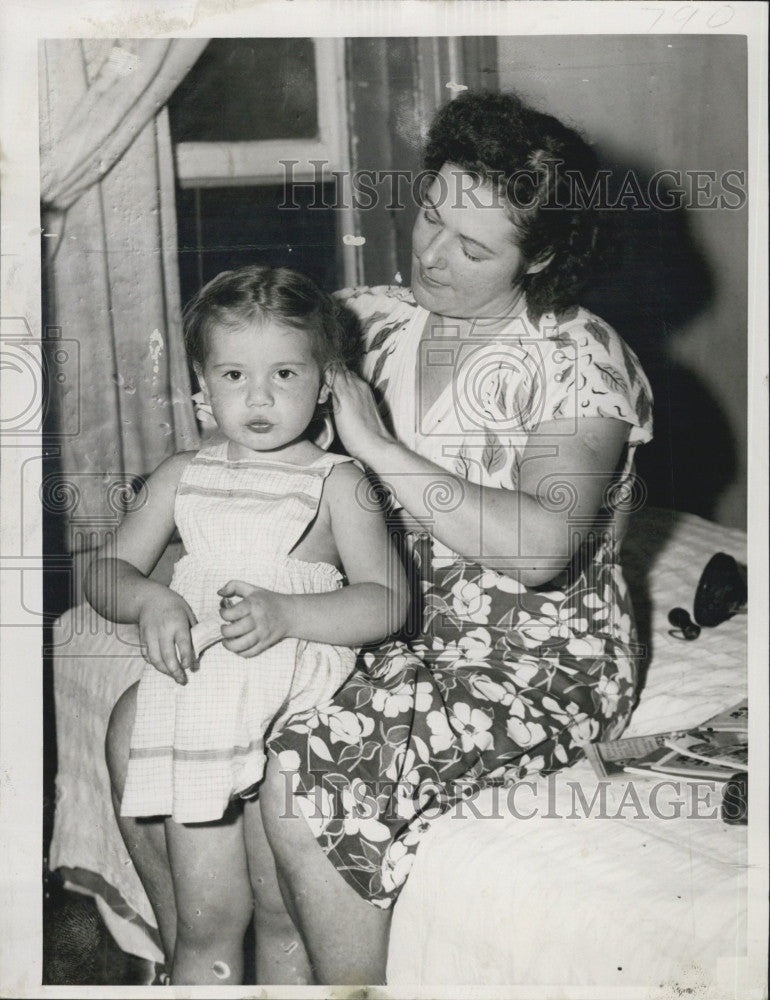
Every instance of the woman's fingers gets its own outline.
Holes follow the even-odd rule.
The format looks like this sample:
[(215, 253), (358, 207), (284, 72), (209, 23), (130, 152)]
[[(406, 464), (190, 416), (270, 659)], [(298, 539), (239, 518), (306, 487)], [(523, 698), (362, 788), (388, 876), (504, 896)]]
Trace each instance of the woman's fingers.
[(340, 439), (350, 455), (366, 463), (368, 458), (381, 445), (382, 440), (391, 438), (382, 421), (374, 396), (367, 382), (352, 373), (342, 369), (335, 379), (332, 391), (333, 408), (336, 428)]
[(333, 396), (342, 402), (349, 402), (359, 398), (364, 398), (369, 395), (371, 391), (368, 385), (365, 381), (355, 374), (346, 369), (340, 369), (336, 375), (331, 387)]

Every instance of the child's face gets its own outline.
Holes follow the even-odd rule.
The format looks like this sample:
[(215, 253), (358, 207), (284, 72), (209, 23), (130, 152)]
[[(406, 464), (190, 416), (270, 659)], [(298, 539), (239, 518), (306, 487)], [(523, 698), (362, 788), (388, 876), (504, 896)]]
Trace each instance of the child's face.
[(208, 353), (202, 370), (196, 364), (196, 370), (221, 431), (236, 446), (230, 457), (247, 458), (253, 452), (278, 452), (283, 456), (301, 441), (319, 403), (326, 399), (329, 391), (318, 363), (313, 356), (311, 338), (307, 332), (268, 322), (261, 325), (238, 328), (218, 327), (209, 332)]

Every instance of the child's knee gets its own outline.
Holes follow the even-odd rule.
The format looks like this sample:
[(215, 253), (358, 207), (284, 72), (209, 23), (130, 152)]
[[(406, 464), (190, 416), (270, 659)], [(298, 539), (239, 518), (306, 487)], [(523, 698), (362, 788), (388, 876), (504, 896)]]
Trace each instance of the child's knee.
[(217, 943), (240, 940), (245, 933), (253, 914), (253, 900), (249, 888), (246, 886), (220, 895), (216, 899), (208, 898), (187, 902), (177, 907), (177, 935), (186, 945), (200, 949), (215, 947)]

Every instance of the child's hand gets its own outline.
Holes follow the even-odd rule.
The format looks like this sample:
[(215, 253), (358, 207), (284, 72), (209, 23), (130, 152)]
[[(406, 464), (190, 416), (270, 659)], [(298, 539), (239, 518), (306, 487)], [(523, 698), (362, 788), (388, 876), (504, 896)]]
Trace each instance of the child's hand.
[(221, 607), (220, 614), (227, 624), (222, 626), (223, 644), (226, 649), (245, 657), (254, 657), (290, 635), (291, 606), (291, 596), (256, 587), (242, 581), (232, 580), (217, 592), (223, 599), (239, 597), (243, 600)]
[(168, 588), (158, 584), (142, 603), (138, 622), (140, 639), (144, 658), (162, 673), (166, 674), (182, 685), (187, 683), (186, 669), (197, 670), (197, 663), (190, 637), (190, 626), (196, 623), (195, 615), (183, 598)]

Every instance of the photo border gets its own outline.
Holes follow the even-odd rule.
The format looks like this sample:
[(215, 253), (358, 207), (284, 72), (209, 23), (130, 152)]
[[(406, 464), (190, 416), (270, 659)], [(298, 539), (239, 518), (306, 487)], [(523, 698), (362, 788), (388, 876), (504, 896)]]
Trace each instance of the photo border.
[[(767, 9), (764, 4), (651, 2), (544, 2), (456, 3), (440, 0), (286, 0), (173, 2), (6, 0), (0, 8), (0, 134), (2, 138), (2, 258), (0, 316), (28, 328), (34, 342), (42, 331), (38, 135), (38, 40), (52, 37), (289, 36), (493, 35), (722, 33), (746, 35), (748, 47), (749, 120), (749, 298), (748, 403), (749, 589), (753, 599), (749, 619), (749, 699), (752, 706), (768, 706), (767, 634), (768, 534), (767, 102)], [(38, 629), (0, 627), (0, 852), (6, 901), (0, 908), (0, 991), (5, 997), (128, 996), (126, 988), (41, 986), (42, 730), (42, 677)], [(767, 742), (768, 716), (754, 710), (750, 723), (752, 755), (752, 821), (749, 831), (749, 864), (752, 876), (748, 934), (749, 962), (762, 967), (767, 954)], [(20, 540), (18, 520), (11, 515), (25, 463), (39, 455), (40, 439), (33, 434), (23, 440), (2, 440), (3, 551), (24, 551), (25, 592), (32, 607), (42, 607), (42, 511), (24, 526), (25, 537)], [(521, 986), (410, 989), (411, 997), (549, 997), (548, 988)], [(270, 988), (272, 997), (357, 996), (355, 988)], [(640, 996), (639, 989), (560, 989), (561, 997)], [(24, 615), (15, 590), (0, 591), (0, 622)], [(364, 994), (371, 998), (403, 995), (386, 987), (372, 987)], [(227, 996), (255, 996), (259, 987), (227, 988)], [(3, 555), (0, 570), (14, 567), (14, 557)], [(174, 996), (200, 994), (175, 987)], [(130, 988), (130, 996), (144, 996), (144, 988)], [(38, 482), (30, 481), (33, 509)]]

